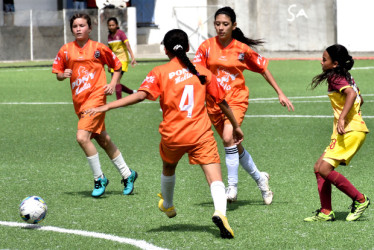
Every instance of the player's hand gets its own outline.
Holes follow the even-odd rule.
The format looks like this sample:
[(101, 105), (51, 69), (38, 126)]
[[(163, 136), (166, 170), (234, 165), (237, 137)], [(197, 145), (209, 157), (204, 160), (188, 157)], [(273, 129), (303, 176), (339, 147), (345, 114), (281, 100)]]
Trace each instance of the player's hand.
[(233, 136), (234, 142), (236, 145), (240, 144), (243, 140), (244, 139), (244, 135), (240, 127), (239, 127), (233, 130)]
[(337, 125), (337, 132), (340, 134), (345, 134), (345, 121), (346, 120), (342, 119), (339, 118)]
[(84, 113), (89, 115), (91, 116), (96, 114), (99, 113), (108, 111), (108, 107), (105, 105), (102, 106), (94, 108), (91, 108), (85, 111), (84, 112)]
[(104, 91), (105, 95), (112, 95), (114, 93), (115, 87), (110, 84), (108, 84), (103, 87), (104, 89)]
[(131, 64), (133, 68), (137, 63), (135, 59), (135, 58), (131, 60)]
[(291, 111), (292, 108), (292, 111), (294, 111), (294, 107), (291, 101), (284, 95), (279, 95), (279, 101), (282, 106), (286, 106), (289, 112), (290, 111)]
[(63, 72), (63, 77), (66, 78), (71, 78), (72, 74), (72, 69), (65, 69), (64, 74)]

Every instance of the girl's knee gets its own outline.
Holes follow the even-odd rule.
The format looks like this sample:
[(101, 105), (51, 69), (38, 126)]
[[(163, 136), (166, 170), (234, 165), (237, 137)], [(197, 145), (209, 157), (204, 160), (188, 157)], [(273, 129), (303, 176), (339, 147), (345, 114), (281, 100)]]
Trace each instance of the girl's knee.
[(76, 137), (76, 141), (81, 145), (83, 145), (89, 142), (90, 141), (90, 137), (87, 137), (85, 134), (77, 133)]

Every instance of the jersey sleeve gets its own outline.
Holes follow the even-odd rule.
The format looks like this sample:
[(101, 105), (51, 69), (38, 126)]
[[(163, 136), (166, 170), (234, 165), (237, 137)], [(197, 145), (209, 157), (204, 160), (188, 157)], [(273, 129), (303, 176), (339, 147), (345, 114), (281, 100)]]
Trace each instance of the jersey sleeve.
[(217, 80), (216, 76), (209, 71), (208, 70), (204, 72), (202, 71), (204, 70), (199, 69), (200, 74), (203, 74), (207, 76), (206, 88), (206, 92), (212, 97), (217, 104), (222, 102), (224, 99), (226, 95), (226, 93), (224, 89), (219, 83)]
[(161, 95), (161, 91), (159, 83), (159, 80), (155, 71), (153, 69), (151, 72), (150, 71), (141, 85), (138, 90), (140, 90), (144, 91), (148, 93), (147, 98), (148, 99), (154, 101)]
[(129, 40), (128, 39), (125, 33), (123, 32), (121, 32), (120, 37), (121, 37), (121, 41), (125, 42)]
[(59, 50), (59, 51), (55, 58), (55, 59), (52, 66), (52, 73), (58, 74), (56, 73), (62, 73), (65, 71), (66, 67), (66, 60), (67, 54), (63, 47)]
[(120, 61), (111, 49), (104, 45), (102, 45), (101, 50), (102, 55), (100, 57), (103, 64), (107, 64), (109, 68), (113, 68), (114, 70), (118, 70), (122, 68), (122, 65)]
[(254, 72), (261, 73), (265, 72), (265, 71), (267, 68), (268, 64), (268, 60), (264, 57), (261, 56), (261, 55), (249, 48), (248, 49), (245, 55), (245, 62), (248, 69)]
[(329, 87), (329, 91), (333, 91), (333, 90), (341, 92), (345, 89), (349, 87), (351, 87), (348, 81), (343, 77), (334, 77), (331, 79), (331, 83)]
[(207, 62), (207, 57), (205, 45), (203, 43), (198, 49), (196, 52), (195, 56), (193, 60), (193, 63), (196, 65), (201, 65), (205, 67), (207, 67), (206, 60)]

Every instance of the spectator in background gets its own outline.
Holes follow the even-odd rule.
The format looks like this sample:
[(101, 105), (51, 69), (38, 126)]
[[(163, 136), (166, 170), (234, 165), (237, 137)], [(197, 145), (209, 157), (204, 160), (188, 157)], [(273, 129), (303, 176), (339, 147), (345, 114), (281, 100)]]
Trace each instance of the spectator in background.
[(12, 0), (5, 0), (3, 1), (4, 5), (4, 11), (7, 12), (15, 12), (14, 3), (14, 1)]
[(3, 0), (4, 5), (3, 8), (3, 9), (5, 13), (4, 17), (6, 26), (7, 25), (13, 25), (14, 21), (14, 17), (13, 14), (15, 11), (14, 5), (14, 1), (12, 0)]
[(78, 10), (82, 10), (87, 8), (87, 5), (86, 0), (74, 0), (74, 9)]

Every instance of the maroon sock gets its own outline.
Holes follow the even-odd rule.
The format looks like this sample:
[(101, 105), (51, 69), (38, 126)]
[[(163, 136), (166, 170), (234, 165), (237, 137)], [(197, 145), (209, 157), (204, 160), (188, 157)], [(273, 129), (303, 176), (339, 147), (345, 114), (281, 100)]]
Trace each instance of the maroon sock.
[(321, 209), (326, 209), (324, 210), (332, 211), (331, 196), (331, 182), (328, 180), (323, 179), (318, 172), (315, 172), (316, 177), (317, 181), (319, 196), (320, 197)]
[(128, 94), (133, 94), (133, 90), (128, 88), (128, 87), (124, 85), (120, 85), (122, 86), (122, 91)]
[(353, 200), (357, 200), (361, 198), (362, 198), (363, 195), (350, 183), (348, 179), (346, 179), (343, 175), (338, 172), (333, 170), (329, 174), (326, 178), (326, 180), (328, 180), (334, 185), (341, 191), (351, 198)]
[(116, 84), (116, 96), (117, 100), (122, 98), (122, 85), (120, 84)]

